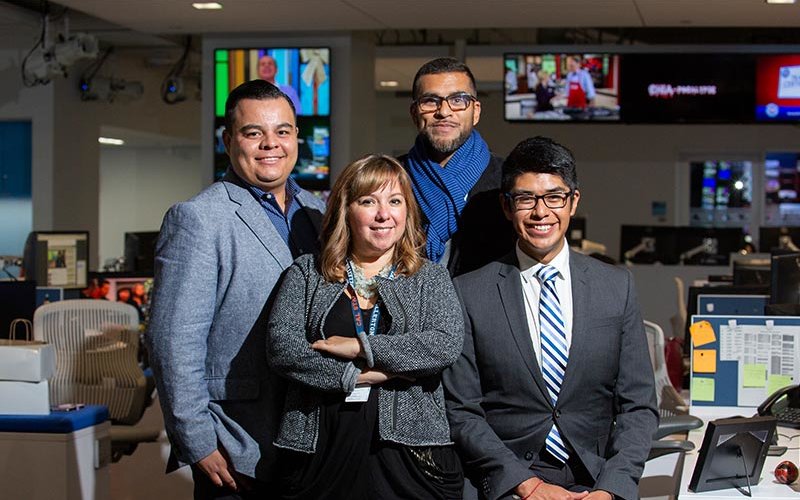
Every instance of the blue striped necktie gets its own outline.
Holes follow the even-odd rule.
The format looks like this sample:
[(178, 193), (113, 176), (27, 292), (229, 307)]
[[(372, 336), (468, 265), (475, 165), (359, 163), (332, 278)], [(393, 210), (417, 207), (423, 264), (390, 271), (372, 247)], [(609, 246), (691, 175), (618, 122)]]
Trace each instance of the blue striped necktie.
[[(566, 328), (555, 286), (555, 279), (559, 271), (552, 266), (544, 265), (535, 274), (541, 285), (539, 308), (539, 318), (542, 367), (542, 372), (552, 404), (556, 405), (563, 380), (568, 357), (568, 349), (566, 341)], [(570, 457), (557, 427), (554, 423), (546, 439), (546, 450), (558, 460), (564, 463)]]

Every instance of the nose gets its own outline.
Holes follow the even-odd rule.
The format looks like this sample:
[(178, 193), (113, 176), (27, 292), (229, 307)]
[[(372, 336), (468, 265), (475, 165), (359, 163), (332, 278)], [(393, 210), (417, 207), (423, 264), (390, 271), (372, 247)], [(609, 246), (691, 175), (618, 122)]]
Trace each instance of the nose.
[(277, 139), (277, 135), (271, 132), (265, 132), (262, 138), (260, 145), (260, 149), (271, 149), (277, 147), (278, 144)]
[(375, 215), (375, 219), (378, 221), (386, 221), (389, 217), (389, 209), (388, 205), (383, 203), (378, 203)]
[(449, 104), (446, 100), (442, 100), (439, 105), (435, 114), (435, 116), (440, 117), (447, 117), (453, 114), (453, 112)]
[(545, 204), (543, 198), (536, 198), (533, 210), (530, 211), (538, 218), (543, 218), (551, 211)]

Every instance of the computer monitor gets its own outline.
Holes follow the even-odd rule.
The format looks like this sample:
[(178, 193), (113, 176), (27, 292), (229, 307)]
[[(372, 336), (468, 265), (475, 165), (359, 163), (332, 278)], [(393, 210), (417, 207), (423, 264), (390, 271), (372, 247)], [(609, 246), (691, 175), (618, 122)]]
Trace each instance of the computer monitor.
[(708, 160), (690, 163), (690, 226), (739, 227), (747, 224), (750, 220), (753, 191), (752, 163), (748, 161)]
[(770, 304), (800, 304), (800, 253), (789, 253), (791, 254), (772, 255), (771, 270)]
[(761, 252), (768, 253), (774, 253), (777, 251), (792, 252), (796, 252), (800, 251), (800, 227), (780, 226), (782, 227), (761, 227), (759, 230), (759, 248)]
[(658, 263), (665, 264), (678, 264), (678, 259), (676, 233), (676, 228), (665, 226), (652, 226), (622, 225), (621, 229), (620, 250), (620, 262), (648, 264)]
[(691, 227), (680, 227), (677, 233), (677, 249), (680, 262), (686, 265), (715, 265), (728, 266), (730, 261), (730, 254), (738, 252), (745, 245), (744, 234), (742, 228), (713, 228)]
[(26, 241), (23, 259), (23, 267), (26, 279), (35, 281), (40, 286), (57, 287), (68, 289), (85, 288), (88, 282), (89, 231), (36, 231), (30, 233)]
[(777, 420), (773, 417), (754, 417), (750, 418), (733, 418), (716, 420), (709, 422), (688, 489), (694, 493), (732, 488), (746, 488), (749, 494), (750, 486), (758, 484), (770, 444), (776, 429)]
[(583, 240), (587, 238), (586, 231), (586, 217), (571, 217), (568, 231), (566, 235), (569, 245), (572, 246), (580, 247)]
[(155, 248), (159, 235), (159, 231), (149, 231), (147, 232), (127, 232), (124, 236), (124, 271), (149, 276), (154, 275), (154, 268)]

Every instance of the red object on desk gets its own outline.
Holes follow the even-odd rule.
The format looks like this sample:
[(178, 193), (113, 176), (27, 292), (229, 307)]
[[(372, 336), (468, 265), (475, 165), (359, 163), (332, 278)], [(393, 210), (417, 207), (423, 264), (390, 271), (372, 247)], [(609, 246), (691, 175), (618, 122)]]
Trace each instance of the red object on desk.
[(777, 481), (783, 484), (791, 484), (798, 479), (798, 468), (792, 461), (783, 461), (777, 465), (774, 471), (774, 474)]

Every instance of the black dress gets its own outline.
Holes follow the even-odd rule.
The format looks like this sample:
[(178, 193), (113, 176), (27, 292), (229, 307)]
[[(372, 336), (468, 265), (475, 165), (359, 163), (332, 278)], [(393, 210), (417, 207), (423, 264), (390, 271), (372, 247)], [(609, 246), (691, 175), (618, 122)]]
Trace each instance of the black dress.
[[(344, 394), (328, 394), (321, 408), (319, 432), (315, 453), (311, 454), (281, 449), (278, 456), (281, 498), (288, 500), (311, 499), (382, 499), (453, 499), (462, 497), (463, 477), (459, 460), (452, 446), (422, 447), (417, 448), (380, 440), (378, 432), (378, 386), (372, 386), (367, 403), (346, 403)], [(329, 313), (324, 328), (325, 337), (336, 335), (348, 337), (356, 337), (350, 299), (343, 293)], [(386, 331), (388, 322), (385, 310), (381, 309), (381, 317), (378, 329), (379, 334)], [(363, 310), (363, 323), (369, 325), (372, 309)]]

